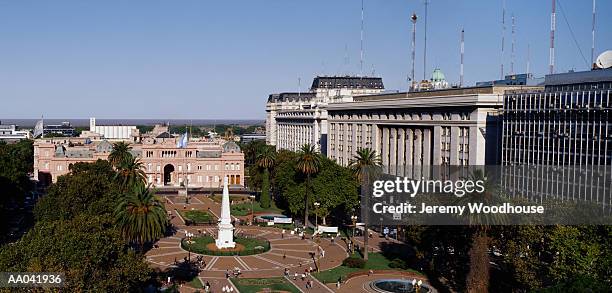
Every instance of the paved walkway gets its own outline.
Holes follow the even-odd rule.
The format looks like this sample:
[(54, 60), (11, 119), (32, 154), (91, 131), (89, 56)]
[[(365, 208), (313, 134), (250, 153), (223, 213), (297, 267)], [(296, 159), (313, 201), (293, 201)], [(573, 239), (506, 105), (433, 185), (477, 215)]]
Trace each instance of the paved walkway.
[[(242, 278), (282, 277), (286, 267), (293, 273), (297, 272), (301, 274), (305, 269), (314, 268), (319, 265), (321, 270), (326, 270), (340, 265), (347, 256), (345, 244), (339, 240), (333, 243), (328, 239), (302, 239), (296, 235), (283, 234), (281, 229), (270, 227), (246, 226), (236, 226), (235, 234), (240, 234), (265, 238), (271, 243), (271, 250), (265, 253), (247, 256), (202, 256), (205, 264), (204, 268), (199, 276), (203, 283), (209, 281), (213, 288), (213, 292), (220, 292), (221, 288), (230, 284), (225, 278), (226, 270), (240, 269)], [(166, 269), (182, 261), (186, 258), (196, 258), (199, 254), (189, 252), (180, 247), (180, 242), (185, 236), (187, 232), (197, 235), (207, 234), (215, 236), (217, 229), (215, 225), (197, 226), (185, 226), (175, 210), (209, 210), (214, 214), (220, 214), (220, 205), (203, 195), (197, 195), (192, 197), (189, 204), (185, 204), (184, 196), (167, 196), (166, 209), (172, 213), (171, 223), (176, 227), (177, 231), (174, 235), (163, 238), (156, 242), (157, 248), (150, 249), (146, 254), (146, 259), (153, 266), (162, 269)], [(317, 257), (317, 264), (313, 262), (312, 253)], [(181, 291), (189, 292), (184, 285)], [(317, 290), (313, 292), (325, 292)]]

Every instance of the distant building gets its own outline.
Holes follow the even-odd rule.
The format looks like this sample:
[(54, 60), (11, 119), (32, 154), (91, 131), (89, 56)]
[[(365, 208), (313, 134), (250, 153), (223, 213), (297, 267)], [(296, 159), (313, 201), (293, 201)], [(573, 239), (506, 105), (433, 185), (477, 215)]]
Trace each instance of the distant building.
[[(130, 144), (133, 155), (141, 160), (147, 178), (147, 182), (157, 187), (170, 186), (181, 186), (186, 180), (189, 187), (218, 188), (222, 186), (223, 177), (228, 176), (231, 185), (243, 185), (244, 177), (244, 156), (237, 144), (232, 141), (226, 142), (221, 140), (202, 142), (191, 142), (184, 148), (177, 148), (177, 138), (172, 137), (165, 139), (147, 139), (140, 143)], [(107, 159), (113, 148), (113, 144), (107, 140), (100, 140), (92, 141), (88, 138), (44, 138), (35, 140), (34, 145), (34, 169), (35, 179), (47, 183), (56, 182), (58, 176), (69, 173), (71, 165), (78, 162), (94, 162), (99, 159)]]
[(240, 136), (240, 141), (243, 143), (248, 143), (252, 141), (256, 141), (258, 140), (265, 141), (267, 136), (266, 137), (266, 133), (248, 133)]
[(0, 141), (11, 142), (15, 142), (24, 139), (28, 139), (32, 138), (32, 135), (30, 131), (17, 130), (19, 128), (15, 125), (2, 125), (0, 121)]
[(104, 138), (114, 140), (134, 139), (139, 136), (139, 132), (136, 126), (132, 126), (114, 125), (106, 126), (96, 125), (96, 118), (90, 118), (90, 127), (89, 132), (93, 134), (98, 134)]
[(420, 83), (414, 82), (412, 86), (414, 91), (438, 90), (449, 88), (449, 84), (446, 80), (445, 76), (439, 68), (436, 68), (432, 73), (432, 77), (428, 80), (422, 80)]
[(72, 137), (76, 135), (75, 128), (71, 126), (70, 122), (62, 122), (62, 124), (56, 125), (45, 125), (43, 129), (43, 134), (46, 135), (53, 134), (57, 134), (62, 135), (68, 137)]
[(313, 81), (310, 91), (302, 93), (298, 92), (271, 94), (268, 99), (266, 106), (266, 140), (267, 144), (276, 146), (277, 149), (285, 149), (296, 151), (305, 144), (310, 144), (323, 153), (326, 153), (327, 139), (327, 113), (325, 106), (329, 104), (352, 101), (353, 96), (360, 95), (380, 94), (385, 90), (381, 77), (366, 77), (344, 76), (339, 77), (317, 76)]
[(507, 85), (520, 85), (535, 86), (542, 85), (544, 81), (544, 78), (534, 78), (532, 74), (520, 74), (506, 75), (503, 80), (485, 81), (476, 83), (476, 86)]

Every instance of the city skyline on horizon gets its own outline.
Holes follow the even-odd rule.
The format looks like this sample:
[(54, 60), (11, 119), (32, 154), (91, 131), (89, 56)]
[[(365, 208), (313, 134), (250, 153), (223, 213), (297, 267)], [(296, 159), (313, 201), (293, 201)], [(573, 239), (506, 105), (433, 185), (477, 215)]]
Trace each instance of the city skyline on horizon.
[[(188, 119), (264, 120), (264, 107), (268, 95), (275, 92), (308, 90), (313, 77), (319, 75), (359, 75), (360, 1), (301, 2), (300, 3), (235, 1), (219, 3), (184, 2), (179, 5), (137, 2), (78, 3), (71, 1), (59, 3), (0, 3), (0, 37), (5, 45), (0, 50), (0, 60), (4, 70), (0, 71), (0, 94), (9, 104), (0, 111), (0, 119), (34, 119), (42, 115), (55, 119), (85, 119), (90, 116), (111, 119)], [(429, 1), (428, 22), (428, 73), (439, 67), (452, 84), (459, 80), (459, 31), (465, 27), (465, 84), (472, 85), (477, 81), (499, 79), (501, 28), (501, 1), (454, 2), (456, 1)], [(417, 23), (416, 77), (422, 77), (423, 25), (423, 4), (396, 0), (382, 3), (365, 0), (364, 75), (382, 76), (386, 89), (404, 91), (408, 85), (406, 78), (410, 70), (410, 15), (414, 11), (421, 17)], [(511, 36), (510, 17), (515, 14), (517, 20), (515, 73), (525, 72), (527, 43), (531, 52), (531, 70), (535, 76), (544, 76), (548, 70), (548, 37), (550, 26), (550, 2), (507, 1), (506, 5), (505, 64), (509, 70)], [(562, 1), (557, 7), (556, 72), (587, 70), (582, 55), (590, 59), (591, 35), (591, 1), (577, 2)], [(598, 0), (597, 31), (595, 56), (612, 46), (611, 22), (603, 12), (612, 8), (612, 3)], [(581, 53), (573, 42), (579, 43)], [(300, 22), (294, 19), (314, 20)]]

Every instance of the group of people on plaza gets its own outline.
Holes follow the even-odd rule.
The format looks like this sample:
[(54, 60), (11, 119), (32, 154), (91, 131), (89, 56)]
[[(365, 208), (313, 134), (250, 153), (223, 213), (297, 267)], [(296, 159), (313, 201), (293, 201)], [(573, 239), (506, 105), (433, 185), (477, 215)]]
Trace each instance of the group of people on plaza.
[(288, 279), (292, 277), (294, 281), (298, 281), (298, 277), (302, 282), (305, 282), (305, 289), (309, 289), (313, 288), (314, 282), (311, 273), (315, 270), (311, 267), (307, 268), (305, 268), (304, 272), (300, 274), (298, 272), (294, 272), (292, 276), (291, 271), (290, 272), (289, 268), (285, 268), (284, 272), (284, 276)]

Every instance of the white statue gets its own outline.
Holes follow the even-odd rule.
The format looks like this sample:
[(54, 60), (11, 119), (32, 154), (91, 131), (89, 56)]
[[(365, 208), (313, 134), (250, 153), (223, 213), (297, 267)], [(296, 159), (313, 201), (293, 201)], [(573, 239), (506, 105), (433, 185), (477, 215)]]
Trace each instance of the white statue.
[(221, 249), (226, 248), (235, 248), (235, 243), (233, 240), (233, 232), (234, 228), (231, 222), (230, 207), (229, 193), (228, 184), (228, 178), (224, 176), (224, 183), (222, 199), (221, 208), (221, 214), (220, 219), (218, 225), (218, 237), (216, 240), (216, 244), (217, 248)]

